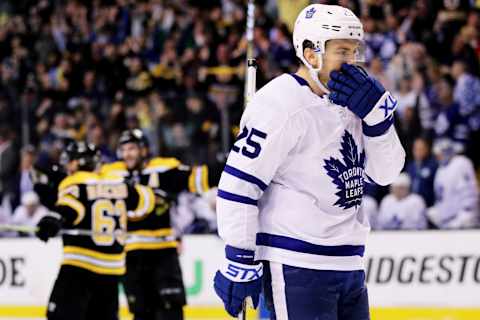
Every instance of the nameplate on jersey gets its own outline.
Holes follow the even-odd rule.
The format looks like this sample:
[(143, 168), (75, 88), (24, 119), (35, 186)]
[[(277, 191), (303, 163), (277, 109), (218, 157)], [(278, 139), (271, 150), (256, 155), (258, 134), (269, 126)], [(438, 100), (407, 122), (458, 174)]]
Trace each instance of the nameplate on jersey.
[(93, 200), (101, 198), (116, 199), (123, 199), (127, 198), (128, 194), (127, 187), (125, 184), (117, 184), (113, 185), (105, 184), (99, 184), (95, 185), (87, 185), (87, 196), (88, 200)]

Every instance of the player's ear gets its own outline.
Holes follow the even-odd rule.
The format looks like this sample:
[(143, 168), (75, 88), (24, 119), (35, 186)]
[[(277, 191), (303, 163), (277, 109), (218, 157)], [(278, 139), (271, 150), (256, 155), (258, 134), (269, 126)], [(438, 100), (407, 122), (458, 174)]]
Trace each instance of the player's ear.
[(304, 51), (304, 56), (306, 60), (309, 64), (313, 66), (317, 66), (318, 62), (317, 60), (318, 58), (318, 54), (317, 56), (312, 48), (305, 48)]

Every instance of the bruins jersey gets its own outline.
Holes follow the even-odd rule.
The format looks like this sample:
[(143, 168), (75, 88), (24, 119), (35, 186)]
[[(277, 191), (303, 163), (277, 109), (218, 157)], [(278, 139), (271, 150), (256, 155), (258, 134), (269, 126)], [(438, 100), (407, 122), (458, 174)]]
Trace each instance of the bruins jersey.
[(149, 160), (141, 171), (135, 171), (127, 170), (125, 163), (121, 161), (103, 165), (101, 172), (119, 175), (143, 185), (151, 187), (154, 191), (156, 196), (155, 208), (148, 214), (137, 217), (129, 216), (128, 227), (128, 235), (125, 248), (127, 253), (137, 251), (167, 249), (175, 248), (179, 245), (171, 225), (170, 209), (172, 202), (181, 191), (187, 191), (200, 194), (209, 189), (209, 174), (207, 166), (194, 166), (192, 167), (181, 164), (176, 158), (165, 158), (157, 157)]
[(155, 198), (152, 189), (138, 185), (127, 185), (122, 178), (111, 175), (101, 175), (91, 172), (80, 171), (63, 179), (58, 188), (58, 195), (55, 210), (62, 215), (65, 228), (91, 231), (87, 235), (63, 235), (63, 265), (69, 265), (85, 269), (98, 274), (115, 275), (121, 275), (125, 273), (125, 255), (124, 250), (126, 235), (127, 216), (138, 218), (153, 210)]

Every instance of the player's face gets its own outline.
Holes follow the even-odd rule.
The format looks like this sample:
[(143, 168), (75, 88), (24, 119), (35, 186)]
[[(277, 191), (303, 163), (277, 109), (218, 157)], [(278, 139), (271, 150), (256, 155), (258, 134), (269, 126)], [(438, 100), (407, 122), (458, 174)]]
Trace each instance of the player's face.
[(335, 39), (327, 41), (325, 45), (325, 52), (323, 58), (322, 68), (320, 72), (320, 78), (323, 83), (327, 83), (329, 79), (330, 72), (334, 70), (340, 70), (341, 65), (344, 63), (352, 64), (355, 63), (356, 55), (359, 48), (359, 43), (357, 40), (345, 39)]
[(78, 160), (73, 160), (71, 161), (70, 161), (65, 165), (65, 169), (68, 175), (72, 175), (74, 173), (78, 171), (78, 167), (79, 165)]
[(120, 150), (121, 156), (125, 163), (128, 169), (134, 169), (139, 167), (141, 163), (142, 159), (142, 150), (140, 146), (138, 144), (134, 143), (127, 143), (120, 146)]
[(406, 186), (392, 186), (392, 192), (394, 196), (398, 199), (402, 199), (409, 195), (409, 188)]
[(429, 152), (428, 146), (426, 142), (422, 139), (418, 139), (414, 142), (413, 149), (413, 155), (414, 159), (418, 161), (422, 161), (428, 156)]

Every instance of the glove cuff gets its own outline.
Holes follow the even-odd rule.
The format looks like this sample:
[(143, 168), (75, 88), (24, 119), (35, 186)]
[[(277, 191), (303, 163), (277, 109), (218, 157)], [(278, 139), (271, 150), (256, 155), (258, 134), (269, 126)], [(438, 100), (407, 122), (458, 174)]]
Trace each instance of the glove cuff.
[(363, 119), (368, 126), (374, 126), (385, 121), (387, 119), (392, 115), (396, 108), (398, 103), (396, 99), (391, 95), (389, 91), (385, 91), (381, 97), (372, 109)]
[(243, 264), (249, 265), (253, 265), (255, 264), (254, 259), (255, 255), (253, 250), (249, 250), (237, 248), (232, 246), (226, 245), (225, 250), (225, 255), (228, 260)]
[(362, 123), (362, 130), (364, 135), (370, 137), (375, 137), (383, 135), (392, 125), (394, 121), (394, 119), (393, 114), (392, 116), (383, 121), (378, 124), (371, 126), (367, 125), (363, 120)]

